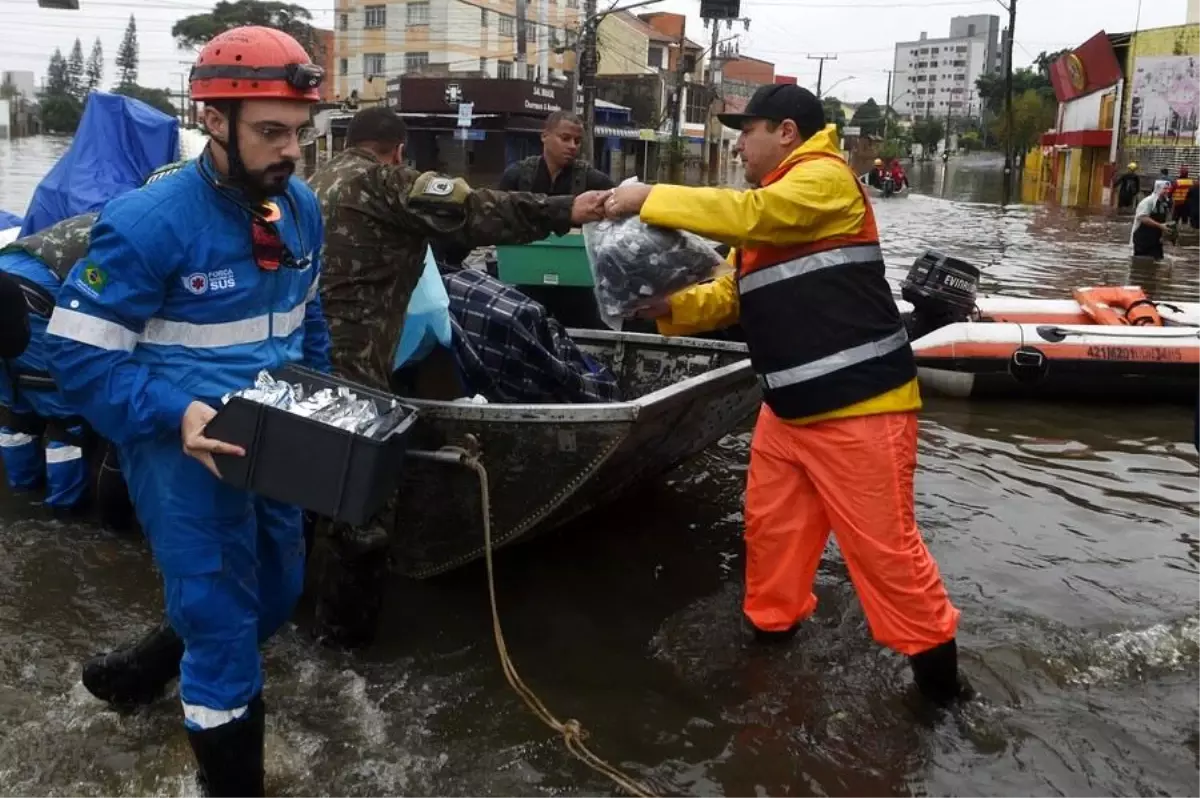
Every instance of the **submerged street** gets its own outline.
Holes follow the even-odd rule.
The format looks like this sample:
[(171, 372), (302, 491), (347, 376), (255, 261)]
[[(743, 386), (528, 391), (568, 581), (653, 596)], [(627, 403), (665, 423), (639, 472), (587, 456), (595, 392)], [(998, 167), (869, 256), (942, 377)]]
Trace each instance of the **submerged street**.
[[(523, 678), (560, 718), (579, 718), (596, 753), (665, 794), (854, 795), (971, 794), (996, 795), (1192, 794), (1200, 765), (1200, 657), (1198, 459), (1192, 440), (1195, 408), (1163, 405), (1092, 406), (928, 400), (921, 414), (916, 516), (962, 618), (958, 640), (964, 669), (981, 699), (927, 724), (910, 708), (908, 663), (873, 642), (836, 547), (830, 545), (817, 579), (818, 613), (788, 647), (751, 646), (741, 622), (742, 506), (750, 423), (668, 477), (549, 536), (497, 556), (498, 602), (510, 651)], [(613, 794), (613, 785), (575, 760), (508, 687), (496, 659), (482, 562), (431, 582), (395, 582), (377, 645), (354, 656), (319, 648), (308, 640), (308, 605), (267, 649), (267, 792), (276, 795)], [(78, 680), (81, 660), (139, 633), (162, 617), (161, 585), (143, 540), (51, 518), (40, 506), (4, 494), (0, 506), (0, 746), (0, 794), (197, 794), (175, 690), (148, 710), (120, 717), (89, 695)], [(896, 289), (915, 258), (935, 248), (982, 268), (981, 294), (1059, 299), (1081, 284), (1141, 285), (1155, 300), (1195, 300), (1200, 287), (1196, 250), (1168, 248), (1165, 262), (1143, 273), (1129, 269), (1129, 217), (1029, 205), (1000, 206), (1000, 159), (984, 156), (911, 166), (913, 197), (875, 202), (890, 279)], [(21, 213), (36, 183), (67, 145), (67, 139), (35, 138), (0, 143), (0, 208)]]

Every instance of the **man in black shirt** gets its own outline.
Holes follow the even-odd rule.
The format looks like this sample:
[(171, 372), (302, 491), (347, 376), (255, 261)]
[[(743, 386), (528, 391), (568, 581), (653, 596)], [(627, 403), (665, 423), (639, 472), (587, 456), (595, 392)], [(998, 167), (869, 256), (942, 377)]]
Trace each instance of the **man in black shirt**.
[(584, 133), (582, 121), (576, 114), (561, 110), (548, 115), (541, 136), (543, 144), (543, 155), (532, 156), (509, 166), (502, 176), (498, 188), (503, 191), (518, 191), (554, 195), (578, 195), (586, 191), (612, 189), (615, 185), (611, 178), (585, 161), (577, 159)]

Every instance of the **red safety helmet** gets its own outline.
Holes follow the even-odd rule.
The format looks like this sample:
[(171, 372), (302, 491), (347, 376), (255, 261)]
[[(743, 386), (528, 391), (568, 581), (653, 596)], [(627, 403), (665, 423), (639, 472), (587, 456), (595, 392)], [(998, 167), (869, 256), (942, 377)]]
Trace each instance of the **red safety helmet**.
[(275, 29), (259, 26), (244, 26), (231, 29), (215, 37), (202, 49), (190, 74), (191, 97), (198, 101), (257, 99), (282, 99), (315, 102), (320, 100), (319, 87), (324, 77), (324, 70), (313, 63), (305, 50), (291, 35)]

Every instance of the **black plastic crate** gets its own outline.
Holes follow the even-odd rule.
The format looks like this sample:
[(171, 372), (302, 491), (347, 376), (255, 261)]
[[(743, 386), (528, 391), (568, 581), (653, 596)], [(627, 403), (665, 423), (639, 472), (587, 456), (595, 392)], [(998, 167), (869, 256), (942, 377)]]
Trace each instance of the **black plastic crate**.
[(272, 372), (273, 377), (304, 386), (306, 395), (321, 389), (347, 387), (360, 398), (373, 400), (381, 414), (396, 400), (396, 411), (405, 416), (386, 439), (374, 440), (309, 418), (234, 396), (207, 426), (206, 436), (244, 447), (246, 456), (214, 455), (214, 460), (224, 482), (355, 526), (367, 523), (397, 488), (408, 440), (417, 417), (417, 409), (388, 394), (301, 367), (291, 366)]

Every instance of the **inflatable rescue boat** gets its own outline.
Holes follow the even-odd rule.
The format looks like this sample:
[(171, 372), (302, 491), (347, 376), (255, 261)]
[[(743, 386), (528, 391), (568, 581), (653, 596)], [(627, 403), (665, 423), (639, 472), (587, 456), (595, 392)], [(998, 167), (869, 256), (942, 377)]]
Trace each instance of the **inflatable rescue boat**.
[(976, 296), (980, 270), (965, 262), (931, 250), (916, 261), (902, 284), (898, 305), (908, 328), (923, 390), (928, 393), (959, 398), (1020, 398), (1155, 402), (1195, 402), (1200, 388), (1200, 303), (1154, 302), (1137, 286), (1077, 288), (1071, 299), (1049, 300)]

